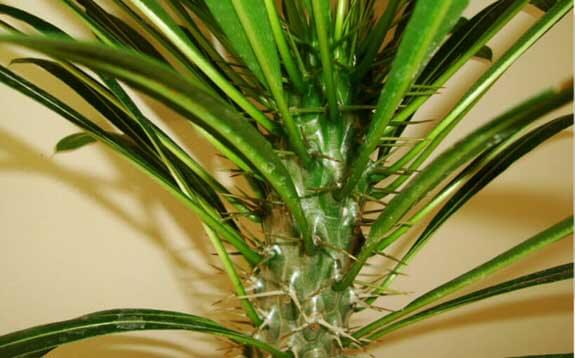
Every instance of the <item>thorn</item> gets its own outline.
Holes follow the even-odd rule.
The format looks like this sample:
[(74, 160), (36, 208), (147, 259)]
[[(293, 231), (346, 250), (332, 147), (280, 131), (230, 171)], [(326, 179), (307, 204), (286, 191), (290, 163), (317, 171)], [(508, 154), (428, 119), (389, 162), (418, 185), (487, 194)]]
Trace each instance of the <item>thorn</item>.
[(315, 152), (311, 153), (312, 156), (320, 158), (327, 160), (333, 161), (338, 163), (342, 163), (343, 161), (329, 156), (325, 154), (318, 152)]
[(246, 325), (251, 326), (251, 322), (244, 320), (229, 319), (225, 321), (227, 321), (233, 323), (242, 325)]
[[(382, 256), (386, 258), (396, 262), (405, 266), (407, 263), (391, 255), (387, 254), (383, 252), (376, 252), (376, 255)], [(393, 273), (395, 272), (390, 272)], [(391, 271), (393, 271), (392, 269)]]
[(220, 273), (224, 273), (225, 271), (221, 268), (217, 266), (210, 263), (208, 265), (215, 269), (216, 270)]
[(394, 137), (384, 136), (379, 138), (382, 141), (386, 141), (405, 142), (421, 142), (426, 140), (426, 138), (421, 138), (403, 137)]
[(385, 307), (373, 305), (374, 304), (370, 304), (364, 301), (359, 301), (361, 306), (362, 306), (367, 309), (369, 309), (380, 312), (387, 312), (392, 313), (398, 311), (396, 310), (390, 309)]
[(388, 204), (388, 203), (382, 200), (375, 197), (369, 195), (365, 193), (361, 193), (357, 192), (354, 194), (360, 197), (360, 198), (369, 202), (374, 202), (379, 204), (383, 206), (387, 206)]
[(343, 106), (339, 106), (339, 110), (343, 112), (360, 111), (372, 111), (376, 109), (376, 106), (372, 105), (341, 105)]
[[(237, 256), (241, 255), (241, 253), (236, 251), (232, 252), (227, 252), (227, 254), (233, 256)], [(213, 256), (218, 256), (218, 254), (214, 252), (211, 252), (210, 255)]]
[(430, 119), (428, 120), (421, 120), (415, 121), (417, 120), (405, 121), (392, 121), (387, 125), (392, 126), (411, 125), (417, 125), (419, 124), (430, 123), (438, 120), (436, 119)]
[(271, 291), (241, 296), (235, 296), (236, 298), (241, 299), (259, 298), (277, 296), (288, 295), (288, 294), (281, 290), (277, 290), (275, 291)]
[(401, 193), (400, 191), (391, 189), (383, 188), (375, 188), (373, 189), (372, 190), (372, 194), (381, 195), (386, 194), (384, 195), (390, 194), (394, 194), (396, 195)]
[(362, 214), (369, 214), (380, 213), (384, 211), (386, 209), (384, 208), (380, 209), (368, 210), (362, 212)]
[(353, 261), (357, 261), (357, 258), (347, 251), (345, 249), (339, 248), (323, 240), (319, 239), (318, 241), (320, 245), (336, 251), (345, 255), (349, 258), (353, 260)]

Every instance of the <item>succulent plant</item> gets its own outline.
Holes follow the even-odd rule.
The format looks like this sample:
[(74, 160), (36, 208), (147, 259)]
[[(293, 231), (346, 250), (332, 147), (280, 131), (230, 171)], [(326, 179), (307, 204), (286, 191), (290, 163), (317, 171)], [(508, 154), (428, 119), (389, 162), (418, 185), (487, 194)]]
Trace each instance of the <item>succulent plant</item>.
[[(240, 332), (209, 319), (185, 313), (150, 309), (121, 309), (94, 313), (78, 318), (14, 332), (0, 337), (0, 357), (42, 356), (61, 345), (97, 335), (138, 330), (189, 330), (227, 337), (248, 357), (342, 357), (359, 353), (391, 332), (457, 307), (519, 289), (572, 278), (572, 264), (563, 264), (461, 295), (463, 289), (573, 233), (573, 218), (565, 219), (478, 266), (416, 298), (401, 309), (387, 313), (361, 328), (351, 328), (350, 318), (359, 311), (378, 308), (376, 301), (397, 293), (392, 284), (429, 241), (440, 226), (477, 193), (520, 158), (572, 124), (572, 114), (548, 120), (543, 116), (572, 101), (572, 82), (544, 91), (505, 111), (440, 153), (437, 148), (466, 114), (515, 61), (572, 9), (572, 0), (496, 0), (468, 20), (461, 16), (469, 0), (336, 0), (112, 0), (61, 0), (93, 33), (95, 41), (77, 39), (32, 13), (0, 3), (1, 42), (33, 50), (48, 56), (19, 58), (12, 62), (39, 67), (70, 87), (110, 123), (107, 128), (40, 86), (5, 67), (0, 67), (0, 82), (36, 100), (80, 128), (79, 132), (61, 139), (57, 151), (77, 149), (99, 141), (142, 170), (199, 217), (228, 277), (250, 328)], [(137, 106), (132, 90), (140, 91), (180, 114), (228, 160), (242, 189), (227, 187)], [(423, 123), (415, 115), (465, 64), (480, 57), (491, 65), (442, 118), (427, 122), (428, 129), (419, 139), (405, 135), (409, 127)], [(495, 60), (487, 43), (526, 7), (537, 8), (541, 17), (501, 56)], [(389, 247), (398, 242), (409, 243), (408, 236), (430, 217), (429, 223), (401, 256), (389, 254)], [(364, 279), (366, 264), (375, 256), (385, 257), (389, 266)]]

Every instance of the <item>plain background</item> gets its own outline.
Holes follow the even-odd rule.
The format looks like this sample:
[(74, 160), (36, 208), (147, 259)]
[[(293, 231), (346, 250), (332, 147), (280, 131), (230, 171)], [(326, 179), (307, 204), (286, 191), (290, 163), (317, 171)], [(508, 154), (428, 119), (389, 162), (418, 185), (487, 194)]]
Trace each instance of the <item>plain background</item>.
[[(207, 264), (217, 263), (197, 220), (149, 179), (101, 146), (92, 146), (73, 153), (53, 155), (54, 144), (62, 137), (75, 132), (75, 128), (41, 106), (4, 86), (0, 87), (0, 334), (42, 323), (74, 317), (93, 311), (122, 307), (143, 307), (184, 311), (218, 318), (222, 313), (211, 303), (230, 295), (230, 287), (225, 278)], [(407, 276), (397, 282), (397, 288), (413, 294), (380, 303), (397, 309), (408, 300), (479, 264), (572, 213), (572, 133), (565, 131), (515, 165), (472, 200), (437, 233), (436, 237), (410, 267)], [(378, 357), (500, 357), (573, 351), (572, 284), (566, 281), (496, 298), (443, 315), (392, 335), (371, 352)], [(517, 62), (479, 103), (449, 138), (451, 142), (526, 97), (568, 79), (572, 72), (572, 17), (571, 13)], [(215, 349), (225, 346), (209, 336), (199, 334), (146, 332), (91, 339), (56, 351), (49, 357), (221, 357), (225, 353)], [(440, 117), (489, 64), (473, 60), (427, 107), (421, 119)], [(483, 285), (572, 260), (572, 240), (564, 240), (501, 273)], [(187, 143), (187, 147), (208, 166), (216, 170), (224, 165), (179, 117), (153, 104), (149, 108), (162, 116), (166, 127)], [(6, 4), (20, 6), (51, 20), (74, 33), (82, 33), (78, 24), (55, 0), (7, 0)], [(532, 9), (521, 15), (490, 43), (497, 58), (541, 14)], [(18, 68), (54, 93), (61, 94), (83, 108), (80, 100), (43, 73), (24, 67)], [(20, 50), (2, 45), (0, 60), (4, 65)], [(466, 13), (470, 15), (491, 1), (475, 0)], [(362, 319), (373, 319), (379, 313), (369, 312)]]

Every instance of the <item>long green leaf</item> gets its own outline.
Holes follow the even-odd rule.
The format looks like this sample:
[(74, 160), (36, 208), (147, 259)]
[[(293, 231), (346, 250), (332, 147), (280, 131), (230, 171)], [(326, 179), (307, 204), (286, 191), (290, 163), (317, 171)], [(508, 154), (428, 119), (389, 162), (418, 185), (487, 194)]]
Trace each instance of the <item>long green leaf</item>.
[[(567, 128), (573, 124), (573, 115), (569, 114), (558, 118), (535, 129), (512, 143), (504, 150), (488, 161), (481, 164), (481, 169), (474, 174), (453, 196), (444, 206), (432, 220), (422, 235), (418, 238), (417, 242), (421, 243), (429, 237), (454, 213), (483, 188), (518, 160), (554, 135)], [(453, 181), (458, 181), (462, 177), (468, 175), (469, 171), (465, 169), (460, 176)], [(468, 166), (472, 171), (476, 165), (473, 163)], [(480, 163), (483, 158), (477, 158)]]
[(102, 28), (106, 29), (114, 38), (117, 42), (123, 45), (155, 58), (163, 62), (167, 62), (156, 48), (136, 30), (119, 18), (107, 12), (93, 0), (75, 0), (85, 8), (86, 15), (94, 20)]
[(0, 65), (0, 82), (5, 84), (41, 103), (89, 133), (123, 156), (157, 182), (187, 207), (196, 213), (200, 219), (227, 241), (234, 245), (253, 266), (261, 260), (260, 256), (247, 245), (239, 234), (220, 220), (216, 219), (195, 201), (183, 194), (171, 179), (167, 173), (157, 166), (155, 162), (137, 147), (130, 145), (116, 135), (112, 135), (99, 127), (79, 113), (53, 96)]
[(363, 176), (371, 155), (379, 144), (383, 134), (403, 98), (415, 79), (429, 59), (432, 52), (455, 23), (467, 4), (468, 0), (446, 0), (444, 1), (427, 1), (417, 2), (412, 16), (403, 35), (397, 55), (394, 60), (391, 71), (380, 95), (375, 112), (364, 142), (361, 146), (348, 174), (349, 175), (344, 186), (337, 196), (341, 198), (349, 195)]
[(429, 63), (422, 72), (417, 82), (419, 84), (430, 84), (434, 82), (447, 70), (452, 67), (455, 63), (463, 58), (468, 58), (467, 52), (476, 53), (484, 46), (484, 39), (492, 36), (493, 30), (500, 30), (502, 24), (504, 24), (529, 2), (527, 0), (499, 0), (490, 5), (455, 30), (451, 35), (432, 57)]
[[(393, 270), (391, 274), (387, 276), (381, 284), (379, 290), (383, 290), (388, 287), (401, 271), (402, 266), (407, 265), (424, 246), (443, 223), (477, 193), (515, 162), (557, 133), (573, 124), (573, 115), (566, 115), (558, 118), (537, 128), (518, 139), (512, 138), (479, 157), (470, 164), (455, 178), (438, 193), (435, 198), (415, 215), (418, 219), (428, 212), (435, 208), (442, 199), (457, 190), (437, 214), (433, 218), (424, 231), (417, 239)], [(408, 222), (415, 225), (416, 221), (412, 218)]]
[(512, 264), (521, 260), (528, 255), (539, 251), (573, 233), (573, 216), (554, 225), (525, 241), (488, 261), (444, 284), (418, 297), (400, 310), (389, 314), (367, 325), (356, 331), (353, 335), (356, 338), (368, 336), (372, 339), (377, 338), (377, 331), (388, 324), (397, 320), (413, 312), (481, 280), (486, 278), (492, 274)]
[[(256, 0), (244, 0), (243, 3), (238, 3), (232, 0), (204, 0), (205, 3), (227, 37), (233, 49), (257, 78), (265, 85), (270, 86), (268, 75), (281, 79), (280, 66), (271, 29), (263, 2)], [(263, 56), (269, 56), (266, 63), (261, 63), (257, 51), (261, 51)], [(266, 76), (264, 66), (268, 66), (269, 73)], [(257, 41), (259, 46), (254, 46), (253, 40)], [(252, 40), (250, 36), (257, 36)]]
[(247, 316), (251, 321), (254, 326), (259, 328), (263, 322), (255, 309), (247, 297), (247, 293), (240, 277), (235, 268), (235, 266), (222, 242), (215, 232), (208, 227), (204, 225), (204, 228), (221, 261), (223, 268), (229, 277), (235, 292), (237, 296), (241, 297), (240, 302)]
[(233, 101), (266, 129), (272, 132), (278, 133), (277, 127), (251, 102), (220, 73), (217, 69), (199, 50), (185, 33), (156, 0), (130, 0), (152, 23), (156, 25), (159, 29), (187, 59), (193, 63), (219, 88)]
[(295, 89), (303, 94), (305, 90), (305, 86), (303, 81), (303, 77), (299, 70), (295, 61), (292, 55), (283, 31), (280, 18), (274, 0), (264, 0), (264, 2), (277, 47), (282, 61), (288, 75)]
[(56, 57), (74, 61), (125, 80), (134, 86), (152, 95), (188, 117), (213, 135), (231, 145), (249, 161), (277, 192), (291, 212), (300, 229), (305, 242), (312, 242), (308, 224), (299, 201), (299, 197), (288, 172), (267, 140), (223, 101), (213, 98), (160, 63), (126, 50), (114, 49), (99, 45), (57, 39), (37, 38), (22, 36), (1, 36), (0, 41), (10, 42), (46, 53)]
[(367, 40), (366, 38), (367, 47), (364, 54), (353, 75), (355, 80), (357, 81), (361, 79), (366, 75), (374, 61), (380, 48), (392, 25), (394, 19), (403, 0), (390, 0), (387, 4), (384, 12), (373, 29), (368, 35)]
[(119, 309), (107, 311), (97, 312), (74, 319), (43, 325), (0, 336), (0, 357), (22, 357), (26, 355), (43, 352), (65, 344), (84, 339), (108, 334), (148, 330), (181, 330), (199, 332), (224, 337), (243, 345), (254, 346), (271, 354), (275, 357), (291, 357), (290, 353), (282, 352), (266, 343), (244, 334), (224, 327), (214, 321), (202, 317), (176, 312), (147, 309)]
[[(561, 0), (534, 25), (485, 73), (481, 77), (454, 107), (426, 137), (424, 141), (418, 143), (390, 167), (388, 171), (393, 172), (401, 168), (405, 168), (407, 163), (414, 161), (407, 167), (409, 171), (417, 170), (446, 137), (499, 78), (510, 68), (512, 64), (563, 17), (574, 6), (570, 0)], [(395, 190), (410, 177), (402, 176), (389, 185), (389, 189)]]
[[(570, 0), (563, 0), (537, 23), (488, 71), (464, 97), (452, 111), (427, 136), (427, 141), (417, 144), (406, 156), (418, 150), (423, 151), (416, 164), (418, 165), (425, 160), (446, 135), (505, 71), (522, 54), (539, 38), (564, 16), (573, 5)], [(386, 211), (385, 215), (381, 215), (373, 226), (370, 235), (370, 239), (380, 238), (416, 203), (422, 199), (421, 195), (474, 156), (469, 156), (473, 152), (481, 149), (477, 142), (470, 141), (466, 143), (460, 142), (460, 149), (466, 148), (460, 152), (453, 151), (449, 154), (441, 154), (442, 161), (437, 160), (423, 172), (399, 195), (393, 199)], [(410, 167), (411, 170), (418, 167)]]
[(549, 90), (524, 102), (477, 129), (453, 145), (436, 158), (420, 173), (395, 197), (391, 200), (377, 220), (372, 226), (367, 244), (363, 247), (357, 259), (352, 265), (342, 280), (335, 285), (339, 289), (351, 284), (369, 258), (376, 252), (382, 251), (402, 236), (414, 223), (422, 218), (436, 205), (442, 201), (433, 202), (430, 206), (423, 209), (404, 225), (399, 225), (395, 231), (389, 232), (411, 207), (424, 198), (427, 193), (441, 183), (453, 171), (483, 152), (497, 145), (548, 112), (572, 100), (573, 89), (569, 86), (556, 90)]
[(48, 33), (54, 35), (58, 35), (66, 37), (68, 36), (64, 31), (50, 23), (30, 13), (20, 9), (6, 5), (0, 3), (0, 14), (4, 14), (28, 24), (32, 26), (41, 32)]
[(330, 15), (329, 0), (317, 0), (312, 2), (313, 18), (317, 35), (321, 62), (326, 95), (328, 104), (330, 118), (333, 122), (337, 119), (338, 113), (338, 106), (336, 90), (336, 81), (333, 62), (333, 55), (330, 49), (331, 45), (330, 43), (331, 35), (329, 30), (330, 28)]
[(555, 282), (573, 278), (573, 263), (569, 263), (523, 276), (492, 286), (473, 292), (430, 308), (389, 325), (369, 336), (369, 339), (378, 339), (387, 334), (415, 323), (435, 316), (444, 312), (449, 311), (462, 306), (492, 297), (526, 288)]
[[(525, 5), (526, 0), (499, 0), (476, 15), (464, 26), (456, 30), (453, 34), (432, 58), (416, 82), (417, 84), (429, 85), (433, 88), (440, 88), (466, 63), (480, 52), (486, 45)], [(412, 116), (431, 95), (434, 91), (430, 93), (419, 93), (414, 97), (410, 97), (406, 108), (402, 109), (393, 119), (394, 124), (409, 121)], [(399, 136), (405, 128), (389, 128), (383, 136)], [(409, 176), (404, 176), (395, 181), (394, 188), (406, 180)], [(406, 163), (407, 157), (401, 162), (397, 162), (396, 168)]]
[[(282, 78), (277, 50), (272, 33), (272, 29), (265, 9), (262, 5), (261, 0), (206, 0), (206, 4), (210, 7), (213, 15), (220, 24), (223, 30), (230, 39), (233, 46), (241, 50), (240, 54), (245, 53), (252, 53), (256, 63), (250, 66), (251, 60), (247, 64), (252, 70), (258, 66), (264, 81), (271, 92), (285, 126), (286, 132), (292, 147), (304, 164), (309, 165), (311, 158), (305, 147), (301, 134), (293, 119), (288, 107), (282, 84)], [(311, 243), (306, 243), (306, 250), (311, 250)]]

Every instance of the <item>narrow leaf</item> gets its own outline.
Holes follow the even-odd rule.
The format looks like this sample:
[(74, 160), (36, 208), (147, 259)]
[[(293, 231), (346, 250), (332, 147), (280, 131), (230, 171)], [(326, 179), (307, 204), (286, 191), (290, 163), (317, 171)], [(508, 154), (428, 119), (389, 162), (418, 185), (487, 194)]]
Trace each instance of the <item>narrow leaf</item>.
[[(516, 140), (512, 138), (476, 159), (438, 193), (433, 200), (416, 214), (413, 216), (423, 216), (418, 213), (431, 211), (442, 199), (457, 190), (449, 200), (433, 218), (424, 231), (401, 259), (401, 263), (393, 269), (393, 273), (386, 277), (380, 286), (382, 290), (389, 286), (401, 271), (401, 267), (409, 263), (430, 239), (443, 223), (477, 193), (506, 170), (511, 165), (551, 137), (573, 124), (573, 115), (568, 115), (556, 119), (541, 126)], [(412, 218), (409, 222), (415, 224)], [(535, 112), (536, 108), (530, 110)]]
[(6, 5), (0, 3), (0, 14), (4, 14), (28, 24), (36, 29), (41, 32), (54, 35), (58, 35), (66, 37), (68, 36), (64, 31), (50, 23), (30, 13), (20, 9)]
[(125, 22), (119, 18), (107, 12), (93, 0), (77, 0), (85, 9), (86, 15), (93, 19), (99, 25), (113, 35), (117, 42), (125, 46), (133, 49), (164, 62), (166, 61), (156, 48), (151, 43)]
[(429, 58), (433, 51), (455, 23), (467, 4), (467, 0), (446, 0), (444, 1), (425, 1), (416, 3), (414, 11), (403, 35), (397, 55), (394, 60), (391, 71), (380, 95), (374, 115), (365, 139), (357, 155), (349, 172), (349, 176), (342, 190), (338, 194), (339, 199), (350, 194), (362, 177), (371, 155), (377, 147), (384, 132), (403, 98)]
[[(279, 61), (272, 32), (265, 9), (262, 2), (258, 0), (244, 0), (240, 1), (228, 0), (204, 0), (214, 17), (228, 38), (230, 43), (235, 51), (254, 74), (263, 84), (269, 84), (263, 66), (269, 66), (270, 74), (277, 79), (281, 79)], [(267, 63), (262, 64), (256, 51), (261, 51), (263, 56), (267, 57)], [(249, 35), (257, 37), (252, 41)], [(254, 41), (258, 41), (256, 46), (254, 46)]]
[(492, 274), (512, 264), (521, 260), (530, 254), (537, 252), (573, 233), (573, 217), (569, 217), (521, 243), (477, 267), (438, 287), (420, 296), (401, 309), (385, 316), (369, 324), (355, 332), (353, 336), (357, 338), (368, 336), (372, 339), (379, 337), (376, 332), (388, 324), (408, 315), (413, 312), (464, 288), (488, 277)]
[(200, 219), (221, 236), (236, 247), (253, 266), (261, 260), (260, 255), (251, 249), (237, 232), (221, 221), (217, 219), (203, 207), (189, 197), (183, 194), (163, 169), (158, 167), (154, 161), (150, 159), (146, 153), (141, 151), (138, 147), (129, 144), (119, 136), (108, 133), (78, 112), (50, 94), (0, 65), (0, 81), (51, 109), (82, 129), (90, 133), (100, 141), (106, 144), (112, 149), (120, 154), (153, 179), (174, 196), (183, 204), (197, 214)]
[(123, 49), (112, 49), (99, 45), (57, 39), (35, 38), (24, 36), (1, 36), (0, 41), (11, 42), (55, 56), (80, 63), (94, 69), (125, 80), (135, 87), (142, 90), (167, 104), (218, 138), (231, 145), (249, 161), (277, 192), (291, 212), (306, 242), (311, 241), (311, 235), (306, 218), (301, 207), (298, 194), (287, 170), (274, 152), (270, 143), (251, 125), (242, 118), (226, 103), (209, 95), (159, 62)]
[(391, 324), (371, 335), (372, 339), (378, 339), (387, 334), (415, 323), (468, 304), (476, 302), (492, 297), (530, 287), (542, 285), (573, 278), (573, 263), (569, 263), (523, 276), (492, 286), (465, 295), (430, 308)]
[(130, 0), (134, 5), (144, 13), (147, 18), (159, 28), (159, 29), (187, 59), (193, 63), (219, 88), (234, 102), (265, 128), (272, 132), (278, 133), (278, 127), (272, 122), (251, 102), (221, 74), (213, 64), (200, 51), (180, 27), (156, 0)]
[[(567, 13), (572, 4), (570, 0), (563, 0), (558, 7), (548, 13), (513, 45), (476, 83), (455, 107), (427, 136), (427, 140), (417, 144), (403, 157), (391, 166), (395, 169), (401, 168), (400, 163), (421, 152), (418, 158), (409, 168), (410, 170), (417, 169), (469, 110), (505, 71), (539, 38)], [(420, 201), (427, 190), (437, 184), (461, 165), (485, 149), (482, 145), (487, 144), (478, 132), (477, 138), (481, 143), (475, 141), (459, 142), (459, 149), (467, 148), (461, 151), (451, 150), (442, 154), (434, 163), (416, 177), (402, 193), (393, 199), (389, 206), (373, 226), (369, 236), (370, 240), (381, 239), (395, 223), (415, 204)], [(485, 127), (485, 134), (493, 129)]]
[(41, 353), (62, 345), (87, 338), (109, 334), (148, 330), (181, 330), (199, 332), (224, 337), (241, 344), (253, 346), (263, 350), (277, 357), (291, 357), (289, 353), (282, 352), (266, 343), (236, 331), (224, 327), (214, 321), (193, 315), (176, 312), (147, 309), (120, 309), (116, 310), (97, 312), (74, 319), (43, 325), (0, 336), (0, 357), (20, 357), (36, 353)]

